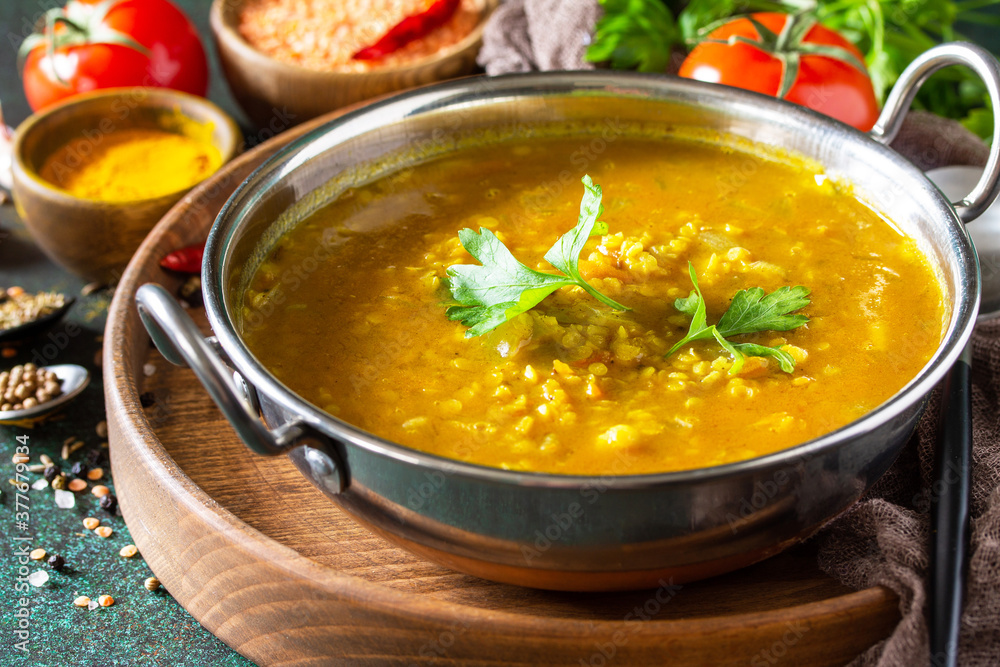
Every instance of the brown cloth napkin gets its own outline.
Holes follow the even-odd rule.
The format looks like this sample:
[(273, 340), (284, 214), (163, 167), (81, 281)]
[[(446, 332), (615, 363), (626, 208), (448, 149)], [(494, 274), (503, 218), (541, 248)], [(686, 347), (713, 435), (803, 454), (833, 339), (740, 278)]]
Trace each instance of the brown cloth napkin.
[[(889, 638), (868, 650), (853, 663), (857, 667), (916, 667), (930, 664), (926, 622), (929, 521), (940, 403), (936, 391), (914, 437), (884, 477), (880, 479), (862, 500), (812, 538), (819, 544), (819, 566), (846, 585), (856, 588), (884, 585), (899, 595), (902, 620)], [(1000, 321), (978, 325), (973, 340), (973, 407), (974, 433), (971, 555), (960, 645), (960, 665), (971, 667), (1000, 665), (1000, 409)], [(600, 10), (596, 0), (508, 0), (496, 11), (486, 28), (479, 61), (489, 74), (552, 69), (593, 69), (582, 60)], [(989, 151), (981, 141), (956, 122), (924, 112), (910, 112), (892, 147), (922, 169), (961, 164), (984, 166)]]

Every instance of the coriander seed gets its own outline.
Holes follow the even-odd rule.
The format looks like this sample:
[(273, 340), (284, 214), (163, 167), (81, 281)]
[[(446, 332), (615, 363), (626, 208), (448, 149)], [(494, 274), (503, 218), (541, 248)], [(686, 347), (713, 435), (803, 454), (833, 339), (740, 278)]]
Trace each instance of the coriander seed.
[(93, 530), (98, 536), (105, 539), (110, 537), (113, 533), (112, 527), (106, 526), (100, 526)]
[(159, 580), (155, 577), (150, 577), (144, 580), (144, 587), (150, 591), (154, 591), (158, 589), (161, 585)]
[(74, 601), (74, 605), (81, 607), (87, 607), (90, 602), (90, 598), (86, 596), (78, 596)]
[(67, 479), (65, 475), (60, 473), (52, 479), (50, 483), (53, 489), (65, 490), (68, 484)]
[(30, 552), (29, 557), (33, 560), (41, 560), (45, 559), (47, 554), (45, 550), (41, 548), (37, 548)]
[(131, 558), (135, 556), (138, 552), (137, 546), (130, 544), (122, 548), (119, 553), (121, 557), (127, 558)]

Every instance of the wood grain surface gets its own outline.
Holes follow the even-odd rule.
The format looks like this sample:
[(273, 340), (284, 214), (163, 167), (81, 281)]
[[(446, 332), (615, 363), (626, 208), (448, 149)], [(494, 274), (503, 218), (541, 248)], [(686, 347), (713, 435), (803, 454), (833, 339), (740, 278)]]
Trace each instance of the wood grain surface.
[[(808, 543), (742, 571), (702, 582), (629, 593), (601, 594), (554, 593), (494, 583), (453, 572), (403, 551), (355, 524), (301, 477), (287, 459), (256, 457), (240, 443), (189, 370), (170, 366), (151, 346), (132, 303), (137, 287), (151, 280), (176, 289), (179, 280), (158, 269), (157, 261), (165, 252), (202, 240), (226, 197), (251, 170), (279, 147), (325, 119), (318, 120), (283, 135), (242, 156), (174, 208), (143, 244), (119, 285), (109, 316), (104, 366), (113, 470), (124, 516), (139, 549), (166, 587), (203, 625), (242, 654), (262, 665), (392, 664), (561, 665), (841, 665), (890, 633), (898, 620), (897, 600), (883, 587), (852, 592), (818, 570)], [(139, 393), (151, 392), (155, 402), (143, 409)], [(203, 312), (192, 311), (204, 328)]]

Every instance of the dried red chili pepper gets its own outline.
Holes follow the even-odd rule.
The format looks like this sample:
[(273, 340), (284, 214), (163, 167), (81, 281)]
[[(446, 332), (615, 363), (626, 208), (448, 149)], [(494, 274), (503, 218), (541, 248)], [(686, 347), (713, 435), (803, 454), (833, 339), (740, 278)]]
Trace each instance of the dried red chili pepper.
[(399, 49), (411, 42), (425, 36), (448, 21), (456, 12), (462, 0), (433, 0), (424, 11), (406, 17), (393, 27), (374, 44), (360, 49), (351, 57), (355, 60), (378, 60)]
[(183, 248), (169, 253), (161, 259), (160, 266), (166, 269), (182, 273), (200, 273), (205, 244), (203, 243)]

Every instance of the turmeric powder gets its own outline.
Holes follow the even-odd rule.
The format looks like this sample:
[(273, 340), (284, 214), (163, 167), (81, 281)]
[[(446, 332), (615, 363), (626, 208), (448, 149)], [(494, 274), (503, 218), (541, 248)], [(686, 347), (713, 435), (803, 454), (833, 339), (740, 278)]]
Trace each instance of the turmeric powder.
[(156, 129), (122, 129), (95, 138), (83, 137), (74, 139), (57, 150), (46, 159), (39, 173), (41, 177), (77, 197), (110, 202), (130, 201), (156, 197), (183, 190), (205, 179), (221, 166), (221, 155), (213, 145), (184, 135)]

